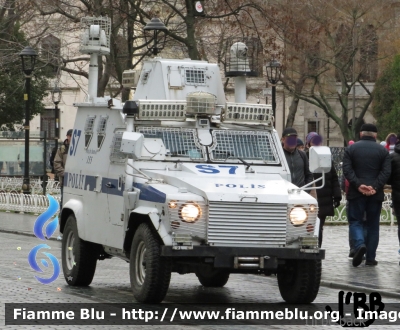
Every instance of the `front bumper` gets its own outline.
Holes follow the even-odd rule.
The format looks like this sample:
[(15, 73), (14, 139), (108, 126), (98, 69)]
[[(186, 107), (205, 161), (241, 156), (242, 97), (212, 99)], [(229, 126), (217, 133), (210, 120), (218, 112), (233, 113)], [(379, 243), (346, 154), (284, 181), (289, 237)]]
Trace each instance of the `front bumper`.
[(174, 250), (172, 246), (161, 246), (161, 256), (176, 258), (202, 258), (207, 263), (213, 264), (214, 267), (219, 268), (226, 268), (237, 269), (243, 267), (237, 267), (238, 259), (253, 258), (259, 258), (260, 262), (256, 261), (259, 265), (258, 269), (273, 269), (277, 268), (279, 261), (294, 259), (301, 260), (321, 260), (325, 258), (325, 250), (321, 249), (315, 253), (303, 252), (298, 248), (262, 248), (240, 247), (220, 247), (198, 246), (193, 246), (193, 249), (187, 250)]

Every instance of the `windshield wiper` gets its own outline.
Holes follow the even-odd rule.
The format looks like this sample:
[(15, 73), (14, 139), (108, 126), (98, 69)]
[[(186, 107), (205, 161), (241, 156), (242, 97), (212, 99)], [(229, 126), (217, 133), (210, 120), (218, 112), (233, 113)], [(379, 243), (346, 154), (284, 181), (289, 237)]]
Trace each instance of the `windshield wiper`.
[(236, 158), (241, 161), (243, 164), (247, 166), (246, 170), (248, 170), (250, 168), (251, 164), (250, 164), (241, 158), (239, 157)]
[(247, 165), (246, 170), (248, 170), (249, 169), (251, 165), (254, 165), (247, 162), (243, 159), (239, 157), (232, 156), (228, 156), (225, 160), (225, 162), (229, 159), (237, 159), (242, 162), (246, 167)]

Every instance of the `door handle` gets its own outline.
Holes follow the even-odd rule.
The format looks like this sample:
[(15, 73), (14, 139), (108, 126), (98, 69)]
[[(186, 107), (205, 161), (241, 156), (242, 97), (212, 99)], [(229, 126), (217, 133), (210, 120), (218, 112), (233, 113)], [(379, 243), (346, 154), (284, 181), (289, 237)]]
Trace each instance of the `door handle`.
[(108, 188), (115, 188), (115, 186), (110, 182), (108, 182), (108, 183), (104, 185)]

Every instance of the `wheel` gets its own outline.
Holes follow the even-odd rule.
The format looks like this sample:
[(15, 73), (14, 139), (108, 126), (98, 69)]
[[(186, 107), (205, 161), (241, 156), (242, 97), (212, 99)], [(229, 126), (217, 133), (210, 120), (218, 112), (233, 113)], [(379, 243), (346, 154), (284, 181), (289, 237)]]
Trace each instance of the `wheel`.
[(62, 241), (62, 266), (65, 279), (68, 284), (74, 286), (88, 286), (92, 281), (95, 273), (97, 260), (96, 246), (93, 243), (87, 242), (79, 238), (77, 228), (76, 220), (74, 215), (70, 215), (68, 218), (64, 229)]
[(288, 260), (284, 268), (278, 271), (277, 276), (279, 289), (282, 297), (287, 303), (298, 304), (307, 304), (313, 302), (318, 293), (321, 279), (321, 260)]
[(160, 256), (160, 251), (161, 241), (147, 224), (143, 223), (138, 228), (134, 236), (130, 253), (130, 277), (131, 285), (134, 296), (139, 302), (146, 303), (158, 303), (163, 300), (167, 292), (169, 286), (171, 275), (171, 264), (169, 259)]
[(199, 281), (203, 286), (208, 287), (221, 287), (225, 286), (228, 281), (230, 274), (229, 272), (221, 270), (218, 270), (206, 268), (202, 267), (204, 268), (198, 268), (196, 272), (196, 276), (197, 276)]

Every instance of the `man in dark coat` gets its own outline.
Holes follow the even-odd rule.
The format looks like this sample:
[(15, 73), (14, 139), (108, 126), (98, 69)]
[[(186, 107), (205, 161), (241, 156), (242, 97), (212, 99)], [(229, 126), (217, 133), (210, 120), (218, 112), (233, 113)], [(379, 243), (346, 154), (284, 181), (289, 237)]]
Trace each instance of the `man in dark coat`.
[(398, 134), (396, 143), (394, 149), (394, 153), (390, 154), (391, 162), (391, 175), (388, 184), (390, 184), (392, 189), (392, 200), (394, 212), (397, 218), (398, 226), (398, 233), (399, 245), (400, 243), (400, 134)]
[[(376, 252), (379, 242), (379, 235), (380, 215), (384, 198), (384, 193), (383, 188), (390, 176), (391, 170), (391, 165), (388, 151), (382, 146), (376, 142), (377, 130), (376, 126), (372, 124), (364, 124), (361, 128), (360, 136), (361, 140), (345, 149), (343, 161), (343, 170), (345, 178), (349, 181), (349, 188), (347, 196), (348, 204), (348, 219), (350, 227), (350, 235), (353, 240), (355, 251), (353, 259), (353, 266), (356, 267), (361, 264), (363, 256), (366, 252), (366, 265), (375, 266), (378, 262), (375, 260), (376, 256)], [(364, 241), (364, 214), (366, 214), (366, 218), (367, 236)]]
[[(323, 234), (323, 227), (327, 216), (334, 216), (334, 208), (338, 207), (342, 198), (340, 186), (337, 173), (335, 169), (333, 161), (332, 160), (331, 170), (327, 173), (325, 173), (325, 183), (323, 187), (319, 189), (316, 189), (318, 205), (318, 218), (320, 219), (319, 234), (318, 238), (319, 242), (319, 248), (322, 244)], [(306, 142), (307, 151), (306, 153), (308, 158), (309, 155), (308, 149), (313, 146), (318, 146), (322, 145), (322, 138), (318, 133), (312, 132), (307, 135)], [(322, 177), (322, 173), (313, 173), (314, 180)]]
[(313, 180), (313, 176), (309, 169), (309, 164), (308, 159), (306, 155), (303, 151), (297, 149), (297, 131), (293, 128), (286, 128), (283, 132), (282, 136), (282, 140), (284, 152), (289, 168), (291, 175), (291, 181), (295, 186), (301, 187), (309, 183)]

